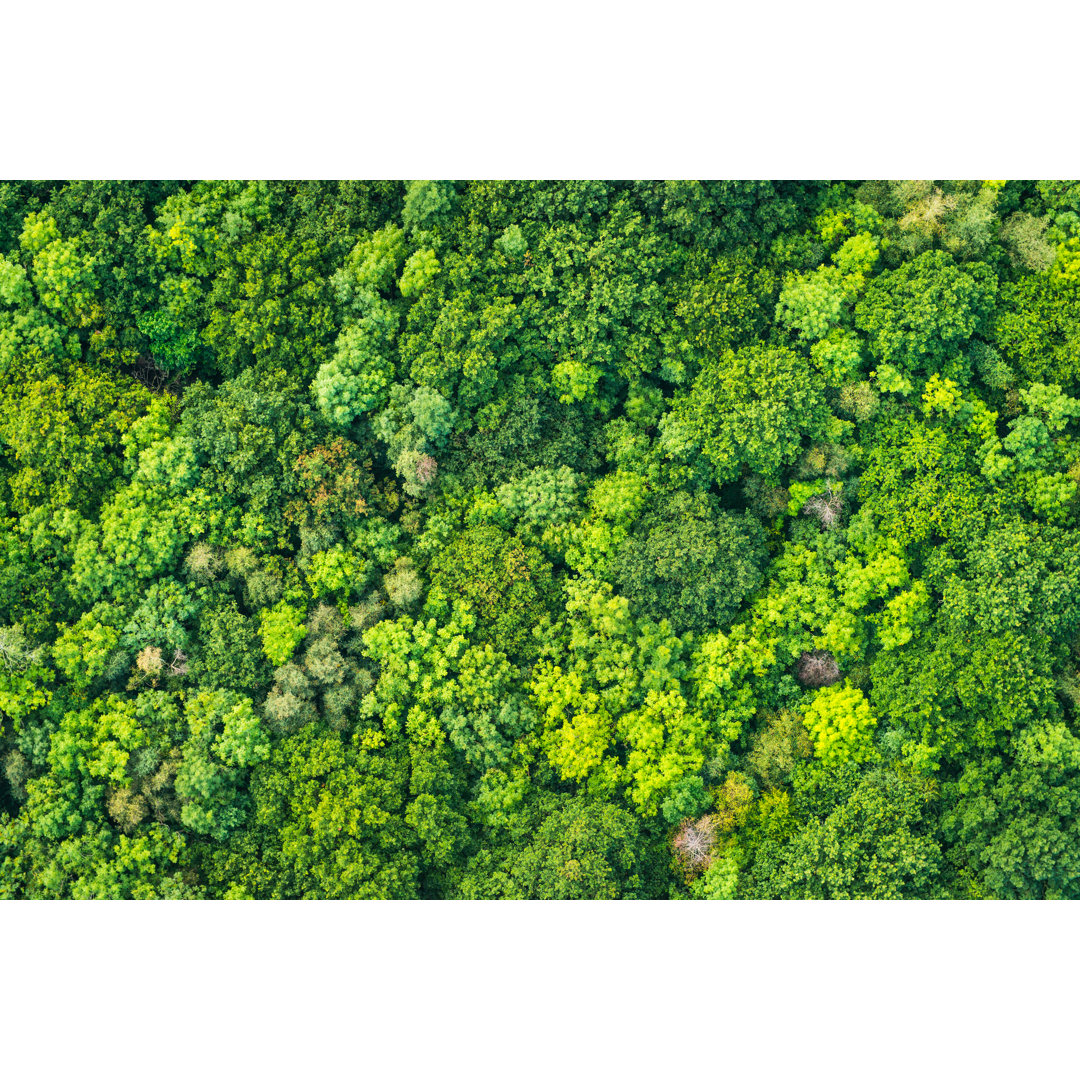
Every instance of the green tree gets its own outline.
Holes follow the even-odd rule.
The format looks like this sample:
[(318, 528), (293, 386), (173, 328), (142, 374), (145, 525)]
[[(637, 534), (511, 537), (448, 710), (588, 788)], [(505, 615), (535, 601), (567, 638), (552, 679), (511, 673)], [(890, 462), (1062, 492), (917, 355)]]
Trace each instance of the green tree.
[(281, 666), (291, 657), (296, 648), (306, 635), (307, 629), (303, 624), (304, 612), (282, 601), (272, 609), (262, 611), (260, 618), (260, 631), (265, 655), (274, 666)]
[(851, 764), (834, 773), (819, 766), (799, 770), (792, 805), (755, 823), (758, 835), (752, 851), (752, 862), (740, 871), (739, 895), (755, 898), (813, 899), (886, 899), (923, 898), (939, 895), (943, 865), (941, 846), (932, 833), (933, 788), (880, 769), (861, 776)]
[(728, 351), (704, 368), (689, 393), (678, 401), (661, 423), (661, 445), (669, 455), (686, 457), (700, 451), (711, 464), (718, 483), (735, 479), (743, 466), (770, 479), (778, 478), (783, 467), (793, 462), (801, 453), (804, 435), (816, 439), (824, 433), (829, 417), (822, 384), (806, 359), (788, 348), (755, 344), (736, 351)]
[(127, 377), (76, 365), (63, 379), (58, 375), (19, 383), (4, 392), (0, 426), (0, 442), (8, 444), (19, 468), (9, 478), (12, 508), (23, 514), (44, 503), (90, 516), (115, 488), (122, 475), (122, 438), (147, 407), (150, 394)]
[(851, 761), (858, 762), (867, 760), (872, 754), (871, 734), (876, 722), (865, 696), (856, 688), (848, 686), (832, 686), (819, 691), (812, 701), (804, 718), (807, 729), (814, 740), (816, 756), (826, 763), (835, 764)]
[(1062, 722), (1037, 725), (1013, 740), (1016, 761), (1009, 767), (999, 759), (985, 759), (969, 764), (957, 780), (944, 786), (943, 797), (946, 807), (941, 828), (948, 860), (955, 869), (958, 896), (1031, 899), (1076, 898), (1078, 865), (1076, 825), (1080, 791), (1080, 742)]
[(566, 899), (631, 899), (648, 894), (647, 854), (636, 818), (619, 807), (578, 797), (564, 800), (550, 800), (551, 810), (537, 821), (531, 843), (505, 852), (502, 860), (496, 862), (484, 854), (475, 859), (462, 884), (461, 895), (471, 899), (490, 898), (559, 900)]
[(714, 496), (676, 492), (672, 497), (659, 499), (637, 521), (618, 550), (614, 563), (614, 583), (642, 615), (655, 621), (666, 619), (676, 633), (703, 631), (727, 624), (762, 580), (764, 536), (756, 520), (722, 510)]
[(181, 802), (181, 821), (190, 830), (223, 842), (231, 831), (243, 825), (248, 816), (247, 769), (265, 760), (270, 755), (270, 741), (255, 712), (250, 698), (221, 690), (198, 693), (188, 702), (185, 717), (190, 731), (174, 786)]
[(538, 551), (494, 525), (480, 525), (464, 531), (432, 560), (428, 605), (446, 605), (451, 598), (460, 597), (473, 606), (481, 625), (501, 648), (511, 655), (532, 652), (532, 630), (547, 613), (554, 613), (559, 600), (559, 589), (552, 575), (552, 568)]
[(970, 374), (959, 361), (948, 362), (972, 335), (983, 330), (996, 300), (997, 280), (985, 265), (974, 263), (961, 270), (949, 254), (939, 251), (927, 251), (896, 269), (887, 271), (872, 279), (855, 310), (855, 326), (867, 335), (869, 351), (881, 363), (898, 367), (905, 372), (929, 374), (940, 371), (966, 383)]
[(416, 896), (418, 869), (415, 834), (403, 820), (408, 781), (407, 764), (391, 749), (365, 748), (358, 739), (344, 742), (339, 735), (310, 724), (275, 747), (269, 759), (255, 771), (252, 786), (260, 867), (231, 868), (221, 884), (244, 893), (269, 898), (353, 898), (406, 899)]

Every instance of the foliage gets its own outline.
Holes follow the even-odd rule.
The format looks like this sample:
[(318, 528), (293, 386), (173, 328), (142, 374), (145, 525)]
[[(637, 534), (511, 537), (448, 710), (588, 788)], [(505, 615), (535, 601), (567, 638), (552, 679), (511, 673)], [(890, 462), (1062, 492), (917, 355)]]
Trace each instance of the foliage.
[(871, 733), (876, 723), (869, 705), (861, 691), (851, 686), (833, 686), (822, 690), (813, 698), (804, 718), (807, 729), (814, 741), (815, 755), (829, 765), (841, 764), (848, 761), (860, 762), (868, 759), (872, 754)]
[(993, 304), (996, 282), (986, 267), (976, 263), (962, 271), (946, 252), (927, 251), (896, 269), (884, 272), (869, 283), (864, 296), (855, 309), (855, 325), (867, 335), (869, 351), (880, 363), (892, 365), (906, 372), (958, 374), (966, 382), (964, 369), (946, 364), (952, 353), (983, 326)]
[(481, 623), (506, 652), (527, 651), (532, 629), (556, 603), (558, 594), (550, 566), (537, 549), (527, 545), (494, 525), (480, 525), (462, 532), (447, 548), (432, 560), (432, 587), (429, 597), (429, 608), (459, 596), (473, 607)]
[(0, 185), (0, 896), (24, 898), (1076, 898), (1080, 741), (1080, 186), (1070, 181), (664, 182), (540, 181), (278, 182), (23, 182)]

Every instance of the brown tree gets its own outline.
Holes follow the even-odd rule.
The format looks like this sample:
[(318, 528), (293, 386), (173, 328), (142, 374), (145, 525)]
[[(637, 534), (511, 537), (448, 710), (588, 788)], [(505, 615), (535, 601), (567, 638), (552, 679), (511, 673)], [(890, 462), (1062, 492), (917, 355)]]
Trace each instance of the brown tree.
[(815, 518), (824, 530), (830, 530), (835, 529), (842, 519), (844, 504), (841, 496), (832, 489), (831, 484), (827, 481), (825, 494), (810, 497), (802, 507), (802, 514)]
[(796, 675), (800, 683), (805, 687), (818, 688), (832, 685), (839, 681), (841, 676), (837, 661), (831, 652), (816, 649), (802, 652), (797, 664)]
[(706, 870), (712, 859), (711, 851), (716, 839), (716, 828), (711, 818), (707, 814), (698, 819), (687, 819), (682, 822), (675, 834), (672, 841), (675, 857), (689, 880)]

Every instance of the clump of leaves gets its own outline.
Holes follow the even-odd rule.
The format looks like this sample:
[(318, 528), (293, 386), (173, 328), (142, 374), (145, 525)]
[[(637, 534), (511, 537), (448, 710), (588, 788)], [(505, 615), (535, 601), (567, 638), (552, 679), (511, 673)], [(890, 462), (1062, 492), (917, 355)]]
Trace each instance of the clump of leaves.
[(666, 618), (676, 635), (691, 631), (699, 633), (722, 625), (734, 617), (746, 597), (760, 585), (764, 561), (764, 534), (757, 519), (723, 510), (715, 497), (678, 492), (670, 498), (660, 499), (640, 518), (616, 553), (614, 583), (645, 617), (657, 622)]
[(338, 437), (328, 444), (319, 446), (298, 456), (294, 464), (294, 470), (302, 492), (302, 498), (291, 504), (286, 514), (288, 520), (299, 524), (307, 517), (318, 523), (337, 517), (347, 521), (355, 521), (369, 512), (368, 496), (372, 482), (370, 461), (359, 462), (355, 445), (345, 438)]
[(224, 561), (218, 548), (204, 542), (194, 544), (185, 559), (185, 564), (189, 578), (200, 584), (206, 584), (214, 580), (222, 570)]
[(844, 447), (831, 443), (817, 443), (812, 446), (803, 457), (797, 470), (797, 475), (803, 479), (824, 476), (838, 478), (846, 473), (850, 467), (850, 455)]
[(1002, 227), (1000, 233), (1002, 239), (1008, 248), (1013, 265), (1038, 273), (1047, 270), (1053, 264), (1056, 254), (1056, 248), (1045, 238), (1050, 221), (1048, 217), (1038, 218), (1026, 213), (1017, 212), (1012, 214)]
[(396, 607), (406, 609), (414, 605), (423, 593), (423, 583), (412, 562), (408, 557), (401, 557), (396, 560), (393, 570), (384, 579), (384, 587), (390, 603)]
[(25, 784), (32, 774), (29, 759), (17, 748), (10, 751), (4, 758), (4, 773), (13, 796), (19, 801), (24, 800), (27, 795)]
[(10, 673), (23, 670), (33, 664), (39, 657), (41, 649), (32, 645), (28, 640), (22, 626), (16, 625), (0, 627), (0, 668)]
[(180, 648), (173, 648), (171, 657), (167, 657), (159, 646), (146, 646), (138, 653), (135, 663), (136, 670), (132, 675), (128, 689), (133, 689), (148, 682), (155, 688), (161, 678), (177, 678), (188, 674), (188, 658)]
[(755, 474), (750, 474), (743, 483), (743, 493), (751, 512), (764, 519), (773, 518), (785, 514), (790, 500), (790, 491), (785, 487), (773, 484)]
[(710, 819), (719, 833), (729, 833), (744, 823), (751, 807), (754, 796), (753, 790), (745, 777), (738, 773), (733, 772), (728, 775), (723, 784), (716, 793), (715, 808)]
[(349, 628), (359, 633), (388, 617), (388, 607), (386, 598), (379, 591), (373, 591), (356, 604), (352, 605), (348, 608), (349, 620)]
[(276, 669), (274, 676), (274, 684), (263, 706), (263, 711), (271, 728), (279, 735), (289, 733), (318, 718), (314, 701), (315, 689), (304, 670), (295, 663), (289, 662)]
[(1071, 705), (1075, 714), (1080, 715), (1080, 672), (1072, 672), (1060, 676), (1057, 684), (1059, 692)]
[(125, 834), (130, 834), (149, 814), (149, 804), (145, 796), (129, 787), (113, 789), (108, 798), (106, 805), (109, 816)]
[(345, 633), (345, 627), (340, 613), (337, 608), (329, 604), (323, 603), (316, 606), (309, 617), (307, 623), (308, 633), (313, 638), (329, 638), (335, 643), (339, 642)]
[(778, 714), (770, 715), (765, 728), (754, 735), (747, 761), (751, 772), (766, 789), (775, 790), (788, 779), (798, 761), (810, 756), (813, 750), (813, 744), (799, 715), (789, 710), (783, 710)]
[(132, 778), (129, 784), (111, 789), (106, 800), (106, 810), (112, 821), (126, 834), (131, 834), (139, 824), (151, 817), (159, 823), (179, 823), (181, 809), (179, 800), (175, 792), (175, 780), (182, 758), (182, 752), (175, 748), (165, 759), (146, 748), (141, 754), (133, 754), (129, 767)]

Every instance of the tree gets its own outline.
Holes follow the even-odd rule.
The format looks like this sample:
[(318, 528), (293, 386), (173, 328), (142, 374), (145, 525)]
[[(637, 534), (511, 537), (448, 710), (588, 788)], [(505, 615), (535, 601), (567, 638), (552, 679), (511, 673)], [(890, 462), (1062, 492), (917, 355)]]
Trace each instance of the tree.
[(397, 333), (397, 317), (390, 305), (372, 296), (361, 319), (346, 326), (337, 339), (333, 358), (319, 368), (313, 384), (314, 396), (319, 409), (329, 422), (338, 427), (347, 428), (357, 419), (384, 405), (395, 374), (395, 368), (391, 348)]
[(175, 782), (176, 793), (181, 801), (181, 821), (188, 829), (221, 841), (246, 821), (249, 805), (246, 789), (246, 769), (263, 762), (270, 754), (269, 739), (253, 709), (251, 699), (231, 691), (198, 692), (188, 703), (185, 715), (190, 732)]
[(834, 776), (817, 766), (800, 770), (790, 811), (781, 803), (772, 814), (756, 824), (760, 834), (752, 848), (751, 862), (739, 874), (740, 895), (755, 898), (816, 899), (901, 899), (939, 895), (943, 865), (941, 846), (932, 836), (929, 811), (932, 789), (889, 772), (875, 771), (861, 776), (850, 763)]
[(452, 208), (455, 197), (454, 185), (447, 181), (428, 180), (407, 182), (402, 218), (407, 229), (414, 230), (421, 230), (432, 227), (444, 220)]
[(303, 624), (304, 612), (295, 608), (283, 600), (272, 609), (262, 611), (260, 618), (260, 631), (265, 655), (275, 667), (282, 665), (291, 657), (296, 648), (306, 635), (307, 629)]
[(327, 252), (312, 239), (277, 231), (255, 231), (242, 241), (209, 248), (216, 265), (206, 299), (207, 322), (201, 337), (214, 352), (216, 368), (227, 377), (239, 376), (249, 366), (262, 371), (283, 369), (311, 375), (328, 352), (336, 325), (330, 299)]
[(946, 362), (973, 334), (983, 329), (994, 305), (997, 283), (989, 268), (974, 263), (962, 271), (948, 253), (937, 251), (927, 251), (896, 269), (887, 271), (872, 279), (855, 310), (855, 326), (867, 335), (870, 352), (880, 363), (892, 365), (908, 372), (929, 374), (940, 371), (967, 383), (969, 374), (957, 362), (951, 366)]
[(1006, 359), (1026, 380), (1056, 381), (1072, 393), (1080, 390), (1080, 364), (1077, 360), (1077, 318), (1080, 311), (1080, 294), (1047, 275), (1025, 275), (1018, 281), (1003, 284), (990, 331), (992, 342)]
[(695, 263), (688, 267), (680, 283), (683, 292), (676, 304), (674, 313), (679, 319), (679, 332), (672, 335), (672, 347), (693, 357), (690, 369), (693, 374), (711, 358), (723, 354), (726, 349), (749, 344), (768, 331), (769, 315), (775, 304), (776, 281), (769, 269), (758, 264), (748, 250), (725, 253), (705, 274)]
[(210, 689), (254, 690), (263, 687), (269, 680), (269, 673), (259, 639), (256, 620), (242, 614), (234, 600), (224, 598), (217, 603), (207, 604), (199, 611), (198, 628), (192, 652), (192, 682), (201, 688)]
[(686, 642), (672, 635), (667, 622), (634, 624), (627, 599), (612, 594), (610, 586), (583, 578), (568, 583), (567, 630), (550, 642), (532, 672), (530, 687), (544, 723), (543, 747), (551, 763), (564, 780), (583, 782), (591, 794), (608, 797), (621, 786), (642, 817), (651, 817), (661, 813), (673, 823), (694, 809), (703, 790), (699, 781), (707, 750), (737, 737), (739, 728), (728, 726), (727, 718), (693, 700)]
[(727, 624), (747, 597), (761, 584), (764, 559), (762, 530), (755, 519), (722, 510), (714, 496), (679, 492), (670, 498), (654, 500), (653, 507), (640, 517), (616, 553), (613, 568), (613, 582), (643, 616), (658, 621), (665, 618), (676, 633), (700, 632)]
[(54, 374), (40, 380), (27, 380), (6, 391), (0, 421), (0, 440), (12, 449), (18, 469), (9, 479), (13, 509), (23, 514), (44, 503), (91, 516), (114, 489), (123, 474), (122, 438), (148, 406), (149, 394), (127, 377), (78, 365), (63, 378)]
[(560, 596), (550, 565), (537, 549), (528, 546), (495, 525), (480, 525), (462, 532), (431, 563), (432, 584), (428, 604), (433, 596), (444, 604), (451, 598), (460, 597), (472, 605), (482, 626), (509, 655), (532, 652), (531, 632), (545, 614), (553, 612)]
[(814, 696), (804, 719), (807, 728), (815, 743), (815, 755), (828, 764), (865, 761), (872, 756), (871, 732), (876, 722), (865, 696), (856, 688), (849, 686), (832, 686), (821, 690)]
[(743, 465), (769, 479), (778, 479), (781, 469), (800, 455), (803, 437), (818, 438), (824, 433), (828, 417), (823, 391), (805, 357), (787, 348), (755, 344), (736, 351), (728, 351), (704, 368), (688, 394), (680, 399), (661, 422), (661, 445), (669, 455), (687, 456), (698, 450), (710, 461), (719, 484), (736, 478)]
[(535, 823), (524, 844), (496, 852), (496, 861), (484, 851), (474, 859), (460, 888), (464, 898), (561, 899), (630, 899), (651, 893), (649, 858), (635, 817), (615, 806), (578, 797), (542, 800), (527, 820)]
[(413, 253), (406, 261), (402, 276), (398, 283), (402, 296), (409, 298), (419, 295), (430, 283), (438, 273), (440, 269), (440, 265), (434, 251), (430, 249), (422, 249)]
[(210, 871), (214, 880), (251, 888), (248, 894), (273, 898), (355, 898), (406, 899), (416, 896), (418, 866), (415, 835), (403, 818), (408, 779), (406, 763), (392, 749), (364, 748), (357, 739), (346, 743), (337, 734), (310, 724), (276, 746), (268, 760), (256, 769), (252, 782), (257, 860), (265, 865), (254, 869), (247, 860), (238, 867)]
[(330, 523), (347, 529), (370, 512), (368, 504), (374, 484), (369, 461), (360, 463), (355, 445), (340, 437), (299, 455), (293, 465), (300, 484), (301, 495), (288, 509), (287, 518), (300, 522), (310, 519), (316, 524)]
[(1015, 763), (1008, 767), (999, 759), (984, 758), (968, 765), (957, 781), (944, 785), (942, 830), (948, 860), (955, 868), (959, 896), (1035, 899), (1077, 897), (1078, 849), (1076, 831), (1077, 810), (1080, 805), (1080, 742), (1062, 722), (1037, 725), (1013, 740)]

